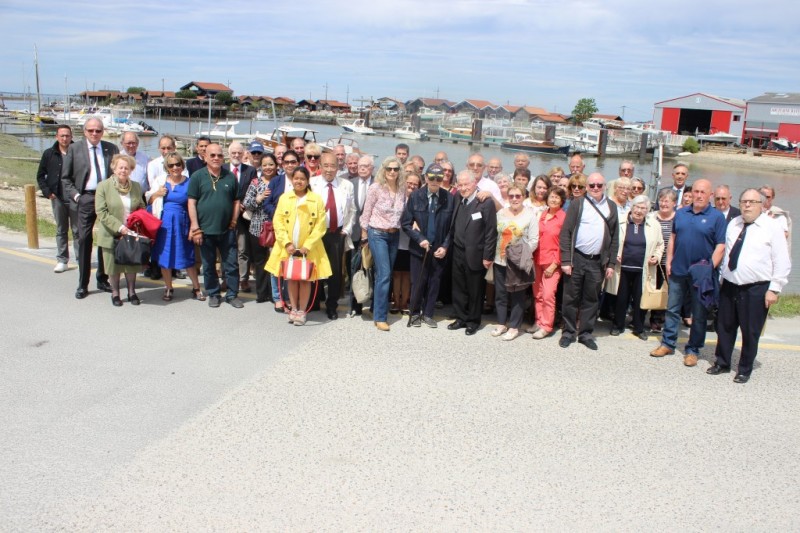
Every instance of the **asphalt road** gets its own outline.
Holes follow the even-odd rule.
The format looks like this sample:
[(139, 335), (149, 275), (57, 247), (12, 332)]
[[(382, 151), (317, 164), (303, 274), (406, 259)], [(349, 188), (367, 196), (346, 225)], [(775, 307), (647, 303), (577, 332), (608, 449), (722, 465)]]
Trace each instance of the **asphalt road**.
[(526, 336), (509, 343), (490, 337), (488, 327), (473, 337), (443, 329), (408, 329), (400, 322), (381, 334), (367, 320), (349, 319), (292, 328), (267, 305), (248, 300), (243, 311), (225, 305), (216, 310), (191, 300), (185, 287), (165, 306), (157, 283), (141, 283), (142, 306), (113, 308), (107, 294), (93, 293), (83, 301), (74, 300), (77, 271), (53, 275), (52, 249), (26, 251), (19, 236), (0, 234), (0, 318), (0, 531), (69, 531), (482, 530), (796, 530), (800, 524), (798, 393), (800, 337), (794, 320), (770, 320), (753, 377), (747, 385), (733, 384), (732, 375), (712, 377), (704, 373), (713, 355), (713, 342), (706, 347), (697, 368), (685, 368), (679, 355), (656, 360), (646, 355), (657, 342), (600, 334), (598, 353), (576, 344), (564, 351), (555, 337), (537, 342)]

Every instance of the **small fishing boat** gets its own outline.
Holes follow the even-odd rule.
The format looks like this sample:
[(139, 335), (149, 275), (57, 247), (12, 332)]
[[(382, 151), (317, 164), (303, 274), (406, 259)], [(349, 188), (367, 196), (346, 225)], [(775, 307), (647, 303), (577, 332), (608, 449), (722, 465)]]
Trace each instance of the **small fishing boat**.
[(357, 141), (348, 137), (340, 136), (329, 139), (320, 145), (324, 153), (332, 151), (335, 146), (339, 145), (344, 146), (346, 155), (353, 153), (362, 154)]
[(512, 151), (517, 151), (535, 153), (559, 155), (564, 155), (569, 152), (570, 146), (556, 146), (552, 141), (543, 141), (534, 139), (531, 135), (525, 134), (515, 134), (513, 140), (501, 143), (501, 149)]
[(364, 135), (374, 135), (375, 131), (371, 128), (365, 125), (365, 120), (360, 118), (355, 120), (351, 123), (345, 123), (341, 124), (342, 129), (347, 133), (352, 133)]
[(289, 147), (293, 139), (297, 138), (301, 138), (307, 143), (316, 143), (316, 130), (312, 130), (297, 126), (282, 125), (276, 128), (269, 134), (256, 132), (255, 139), (263, 145), (267, 151), (273, 151), (278, 144), (282, 144)]
[(415, 131), (411, 125), (404, 125), (400, 127), (393, 130), (393, 135), (398, 138), (413, 140), (419, 141), (428, 139), (427, 131), (423, 129), (418, 130), (420, 131)]
[[(200, 137), (204, 136), (212, 139), (225, 139), (236, 140), (249, 139), (254, 136), (251, 134), (241, 134), (236, 132), (235, 127), (240, 121), (221, 121), (216, 123), (213, 129), (209, 131), (199, 131), (195, 133), (195, 137)], [(259, 135), (257, 131), (255, 135)]]

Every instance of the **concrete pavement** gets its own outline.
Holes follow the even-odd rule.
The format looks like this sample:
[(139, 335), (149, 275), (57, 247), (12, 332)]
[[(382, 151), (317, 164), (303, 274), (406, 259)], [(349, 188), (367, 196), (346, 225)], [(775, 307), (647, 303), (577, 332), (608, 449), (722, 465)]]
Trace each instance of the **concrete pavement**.
[(557, 337), (535, 342), (528, 335), (509, 343), (491, 337), (486, 327), (473, 337), (444, 329), (406, 328), (403, 320), (385, 335), (361, 318), (293, 328), (267, 304), (213, 310), (189, 299), (186, 288), (166, 307), (159, 287), (142, 284), (143, 306), (113, 309), (106, 294), (94, 293), (82, 302), (72, 298), (78, 273), (53, 274), (51, 255), (25, 252), (17, 237), (2, 235), (0, 239), (0, 282), (4, 294), (0, 402), (0, 502), (0, 529), (5, 531), (390, 530), (758, 530), (794, 529), (800, 521), (797, 442), (800, 437), (796, 321), (771, 320), (750, 384), (732, 384), (732, 374), (713, 377), (704, 373), (713, 355), (713, 343), (705, 348), (698, 368), (685, 368), (679, 355), (654, 360), (646, 355), (656, 344), (625, 335), (613, 338), (600, 331), (598, 353), (576, 344), (565, 350), (557, 347)]

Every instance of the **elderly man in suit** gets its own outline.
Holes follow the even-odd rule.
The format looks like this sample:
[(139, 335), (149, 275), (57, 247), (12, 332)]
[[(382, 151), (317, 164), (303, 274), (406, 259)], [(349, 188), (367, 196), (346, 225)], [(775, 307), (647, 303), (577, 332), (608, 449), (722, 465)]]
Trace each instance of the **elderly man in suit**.
[(478, 178), (473, 170), (465, 170), (458, 174), (457, 183), (459, 194), (457, 198), (450, 230), (450, 237), (453, 261), (452, 268), (453, 305), (455, 321), (448, 325), (449, 331), (466, 327), (465, 335), (474, 335), (480, 326), (485, 285), (485, 276), (494, 259), (497, 239), (496, 212), (493, 202), (477, 200)]
[[(237, 141), (232, 141), (228, 147), (228, 154), (230, 162), (223, 165), (223, 170), (232, 172), (237, 182), (239, 203), (243, 203), (247, 190), (251, 181), (257, 178), (257, 172), (255, 168), (242, 162), (245, 151), (243, 145)], [(236, 236), (238, 255), (238, 263), (240, 283), (239, 288), (241, 292), (249, 293), (251, 289), (249, 284), (250, 270), (252, 251), (250, 246), (249, 231), (250, 221), (244, 217), (245, 209), (240, 209), (236, 230)]]
[(728, 185), (723, 184), (716, 187), (714, 194), (714, 205), (718, 211), (722, 213), (728, 223), (736, 217), (741, 215), (741, 212), (738, 208), (731, 206), (731, 197), (732, 197), (730, 189)]
[[(119, 152), (116, 145), (102, 140), (104, 129), (102, 121), (97, 117), (88, 118), (84, 125), (84, 140), (71, 144), (64, 157), (61, 176), (64, 196), (73, 202), (78, 214), (78, 243), (79, 285), (74, 297), (81, 299), (87, 297), (91, 268), (91, 255), (93, 244), (93, 229), (97, 216), (95, 210), (95, 194), (98, 184), (111, 176), (111, 158)], [(111, 292), (111, 287), (104, 269), (102, 256), (98, 248), (97, 258), (98, 264), (96, 276), (98, 290)]]
[[(361, 243), (361, 233), (360, 218), (362, 214), (367, 195), (367, 191), (373, 182), (374, 161), (372, 156), (365, 155), (360, 157), (357, 162), (357, 177), (350, 180), (353, 186), (353, 194), (355, 213), (355, 217), (351, 233), (353, 242), (354, 250), (359, 250)], [(362, 314), (362, 304), (358, 303), (351, 291), (351, 309), (348, 315), (351, 317)], [(352, 267), (351, 261), (347, 260), (350, 267), (350, 280), (355, 273)]]

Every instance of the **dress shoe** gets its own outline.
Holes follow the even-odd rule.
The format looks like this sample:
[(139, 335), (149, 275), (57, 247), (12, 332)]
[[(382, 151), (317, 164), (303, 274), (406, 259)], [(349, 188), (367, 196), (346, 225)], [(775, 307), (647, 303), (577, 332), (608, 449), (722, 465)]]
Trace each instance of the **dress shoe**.
[(430, 328), (438, 328), (438, 323), (431, 317), (423, 316), (422, 318), (422, 322), (427, 326)]
[(468, 325), (465, 330), (465, 334), (468, 336), (474, 335), (477, 331), (478, 330), (478, 326), (472, 325)]
[(227, 299), (226, 302), (236, 309), (240, 309), (244, 307), (244, 306), (243, 302), (237, 297)]
[(660, 346), (650, 352), (650, 356), (655, 357), (661, 357), (674, 354), (674, 350), (664, 345), (660, 345)]
[(88, 290), (83, 288), (78, 288), (75, 293), (75, 298), (78, 299), (82, 299), (88, 296)]
[(731, 371), (730, 367), (724, 367), (720, 365), (716, 363), (707, 369), (706, 373), (710, 375), (717, 375), (725, 373), (729, 373)]
[(743, 384), (748, 382), (750, 378), (750, 375), (746, 375), (738, 373), (734, 377), (733, 381), (736, 383)]
[(454, 322), (450, 323), (447, 327), (448, 330), (456, 330), (467, 327), (466, 323), (461, 320), (457, 319)]
[(110, 283), (106, 281), (98, 281), (97, 284), (97, 288), (99, 291), (106, 292), (112, 292), (112, 289)]
[(416, 314), (414, 315), (410, 315), (407, 323), (407, 327), (421, 327), (422, 323), (422, 320), (421, 315)]
[(647, 334), (643, 330), (642, 332), (636, 333), (633, 334), (640, 339), (640, 340), (647, 341), (649, 338)]
[(245, 280), (240, 282), (240, 291), (243, 292), (247, 293), (251, 292), (251, 288), (249, 283), (250, 282)]
[(384, 322), (375, 322), (376, 328), (381, 331), (390, 331), (390, 327), (388, 323)]
[(136, 306), (140, 305), (140, 300), (136, 294), (135, 294), (127, 296), (128, 302)]
[(219, 296), (208, 296), (208, 303), (209, 307), (213, 308), (217, 308), (220, 307), (221, 301), (221, 297)]
[(598, 347), (596, 341), (592, 338), (585, 338), (577, 340), (581, 344), (582, 344), (591, 350), (595, 350), (594, 351), (598, 350)]
[(574, 339), (568, 337), (562, 336), (560, 340), (559, 341), (559, 346), (562, 348), (568, 348), (574, 341)]
[(116, 307), (121, 307), (123, 304), (119, 296), (113, 296), (111, 297), (112, 305)]
[(328, 320), (337, 320), (338, 318), (338, 312), (335, 310), (330, 310), (326, 312)]
[(698, 356), (695, 354), (689, 353), (684, 356), (684, 365), (688, 367), (692, 367), (696, 366), (698, 360)]
[(612, 328), (610, 331), (610, 335), (613, 336), (619, 336), (622, 332), (622, 330), (617, 328)]

